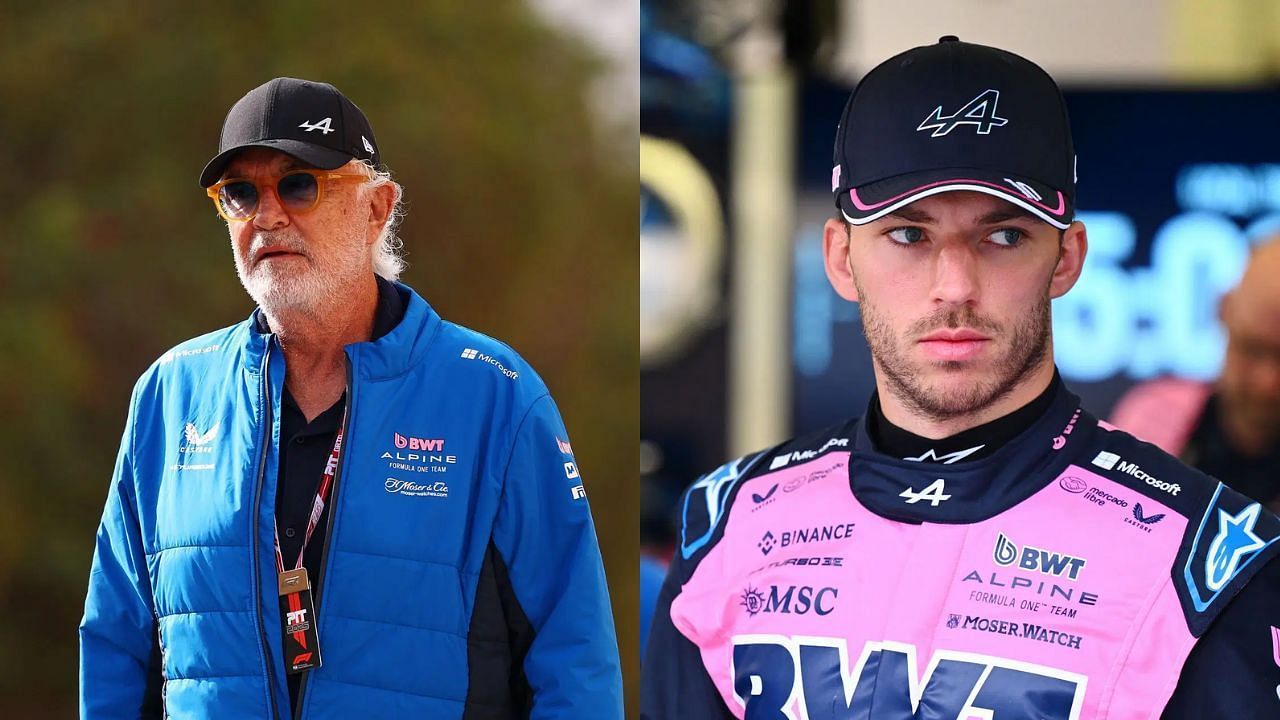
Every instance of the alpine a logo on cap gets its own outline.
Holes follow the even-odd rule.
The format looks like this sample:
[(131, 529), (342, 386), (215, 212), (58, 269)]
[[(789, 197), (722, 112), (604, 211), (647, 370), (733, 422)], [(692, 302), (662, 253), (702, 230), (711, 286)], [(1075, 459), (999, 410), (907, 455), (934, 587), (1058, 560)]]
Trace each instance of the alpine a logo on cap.
[(976, 192), (995, 197), (1023, 209), (1060, 230), (1068, 229), (1074, 215), (1075, 183), (1072, 179), (1073, 148), (1062, 94), (1052, 78), (1031, 61), (1002, 49), (958, 41), (949, 35), (935, 45), (920, 46), (894, 56), (867, 72), (850, 96), (838, 125), (832, 165), (842, 170), (832, 190), (833, 199), (847, 222), (856, 226), (870, 223), (921, 199), (953, 191)]
[(917, 127), (917, 131), (933, 130), (930, 136), (935, 138), (947, 135), (953, 130), (962, 125), (974, 125), (978, 135), (988, 135), (994, 127), (1003, 127), (1009, 119), (996, 116), (996, 110), (1000, 91), (993, 89), (987, 89), (950, 115), (942, 116), (943, 107), (939, 104), (928, 117)]
[(325, 135), (335, 131), (331, 126), (332, 117), (326, 117), (319, 121), (311, 123), (305, 121), (298, 126), (306, 132), (311, 132), (319, 129)]

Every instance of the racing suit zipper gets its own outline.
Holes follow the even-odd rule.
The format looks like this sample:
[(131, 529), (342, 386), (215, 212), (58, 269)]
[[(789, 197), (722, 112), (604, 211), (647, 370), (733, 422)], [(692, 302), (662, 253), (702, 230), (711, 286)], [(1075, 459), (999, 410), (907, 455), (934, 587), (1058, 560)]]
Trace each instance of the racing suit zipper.
[(251, 525), (251, 540), (253, 569), (251, 586), (254, 597), (260, 636), (260, 648), (266, 673), (271, 710), (273, 720), (278, 720), (279, 716), (274, 684), (274, 664), (269, 660), (267, 651), (269, 647), (262, 611), (258, 532), (261, 499), (265, 473), (265, 462), (270, 440), (270, 429), (272, 422), (272, 415), (267, 395), (269, 360), (274, 340), (274, 334), (267, 334), (267, 348), (262, 364), (260, 384), (260, 405), (263, 409), (263, 425), (261, 449), (259, 456)]
[[(325, 571), (330, 548), (333, 542), (333, 527), (338, 505), (342, 471), (350, 444), (351, 419), (353, 415), (354, 403), (352, 362), (348, 356), (347, 362), (346, 409), (341, 429), (343, 440), (334, 474), (333, 486), (330, 494), (332, 499), (329, 506), (329, 516), (326, 522), (325, 544), (322, 550), (315, 594), (316, 614), (320, 615), (319, 604), (327, 576)], [(294, 709), (293, 720), (301, 720), (305, 696), (311, 671), (306, 671), (300, 681), (296, 705)], [(317, 616), (317, 632), (319, 620)]]

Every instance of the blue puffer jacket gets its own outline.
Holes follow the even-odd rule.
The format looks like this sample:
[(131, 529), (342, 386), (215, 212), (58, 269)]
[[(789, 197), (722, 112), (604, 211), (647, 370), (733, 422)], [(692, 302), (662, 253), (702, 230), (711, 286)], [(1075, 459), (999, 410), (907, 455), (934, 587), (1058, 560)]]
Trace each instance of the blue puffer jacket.
[[(597, 540), (567, 435), (544, 383), (516, 353), (501, 343), (441, 319), (416, 292), (397, 284), (406, 308), (400, 324), (376, 341), (348, 346), (348, 428), (332, 498), (317, 616), (324, 666), (307, 673), (296, 718), (622, 718), (621, 683), (615, 635)], [(147, 699), (149, 667), (158, 636), (165, 713), (174, 718), (287, 718), (289, 713), (273, 544), (284, 357), (273, 335), (259, 333), (253, 319), (184, 343), (161, 357), (138, 381), (98, 536), (81, 632), (81, 718), (138, 718)]]

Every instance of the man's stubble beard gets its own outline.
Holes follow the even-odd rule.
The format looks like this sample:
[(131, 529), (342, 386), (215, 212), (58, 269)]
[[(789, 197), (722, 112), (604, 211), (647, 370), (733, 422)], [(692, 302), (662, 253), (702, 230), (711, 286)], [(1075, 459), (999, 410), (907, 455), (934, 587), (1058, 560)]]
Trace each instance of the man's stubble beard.
[[(911, 412), (935, 421), (945, 421), (978, 413), (1007, 396), (1042, 363), (1049, 349), (1051, 334), (1051, 310), (1048, 286), (1033, 310), (1017, 320), (1010, 333), (1008, 351), (994, 359), (990, 381), (976, 381), (958, 391), (946, 391), (929, 385), (917, 370), (922, 368), (907, 357), (917, 338), (937, 329), (966, 327), (985, 332), (995, 339), (1003, 336), (999, 325), (978, 315), (969, 307), (945, 309), (914, 323), (904, 334), (903, 342), (908, 347), (900, 347), (898, 338), (859, 285), (860, 306), (864, 332), (872, 353), (886, 382), (887, 390), (900, 400)], [(963, 372), (966, 363), (961, 361), (934, 361), (926, 364), (953, 372)]]
[[(237, 254), (235, 258), (236, 271), (242, 285), (253, 300), (271, 319), (294, 314), (318, 319), (351, 297), (352, 292), (371, 270), (371, 258), (367, 247), (356, 237), (348, 237), (335, 244), (328, 257), (318, 258), (294, 229), (288, 229), (271, 232), (267, 244), (305, 253), (307, 258), (301, 260), (267, 261), (248, 271)], [(278, 267), (272, 263), (289, 263), (286, 267)], [(252, 249), (256, 249), (259, 239), (255, 237)]]

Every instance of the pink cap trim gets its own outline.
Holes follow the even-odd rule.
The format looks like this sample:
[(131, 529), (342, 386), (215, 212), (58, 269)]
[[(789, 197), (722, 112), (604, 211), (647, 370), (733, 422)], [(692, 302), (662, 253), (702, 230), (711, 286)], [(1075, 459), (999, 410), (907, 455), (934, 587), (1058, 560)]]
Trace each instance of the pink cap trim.
[[(998, 184), (972, 179), (954, 179), (935, 182), (912, 189), (897, 196), (874, 204), (864, 204), (858, 196), (856, 188), (849, 190), (851, 200), (857, 210), (866, 211), (871, 211), (928, 189), (946, 185), (959, 184), (971, 184), (989, 187), (1000, 191), (1004, 194), (1015, 195), (1014, 191)], [(1057, 191), (1058, 205), (1056, 209), (1050, 207), (1018, 193), (1015, 194), (1019, 199), (1034, 205), (1055, 216), (1061, 216), (1065, 210), (1065, 199), (1061, 191)]]

